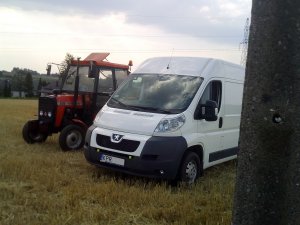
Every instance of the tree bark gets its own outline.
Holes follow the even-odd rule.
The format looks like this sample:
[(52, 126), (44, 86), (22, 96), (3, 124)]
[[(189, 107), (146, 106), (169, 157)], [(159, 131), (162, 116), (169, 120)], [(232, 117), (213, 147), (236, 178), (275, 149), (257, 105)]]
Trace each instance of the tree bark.
[(253, 0), (248, 53), (243, 101), (238, 160), (237, 176), (234, 200), (233, 219), (233, 225), (293, 225), (300, 224), (300, 0)]

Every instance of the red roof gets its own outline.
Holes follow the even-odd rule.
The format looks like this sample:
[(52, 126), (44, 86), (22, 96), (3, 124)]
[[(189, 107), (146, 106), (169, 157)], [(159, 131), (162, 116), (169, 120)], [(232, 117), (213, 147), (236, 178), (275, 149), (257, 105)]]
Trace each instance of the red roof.
[[(87, 56), (84, 60), (80, 60), (79, 63), (79, 65), (90, 65), (90, 62), (93, 61), (94, 61), (97, 66), (108, 67), (116, 68), (121, 69), (129, 69), (129, 67), (128, 65), (113, 63), (106, 61), (102, 61), (106, 59), (106, 57), (111, 53), (91, 53), (91, 54)], [(77, 60), (73, 60), (72, 62), (73, 66), (74, 64), (76, 65), (77, 64)]]
[(91, 53), (91, 54), (87, 56), (84, 60), (85, 61), (93, 61), (100, 62), (107, 58), (107, 56), (111, 53)]

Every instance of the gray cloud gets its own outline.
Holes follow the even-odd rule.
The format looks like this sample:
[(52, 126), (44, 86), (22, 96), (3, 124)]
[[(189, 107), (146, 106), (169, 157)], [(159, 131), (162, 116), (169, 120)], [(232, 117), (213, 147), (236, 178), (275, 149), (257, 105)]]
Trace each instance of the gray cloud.
[(63, 14), (74, 14), (78, 13), (88, 15), (104, 15), (112, 13), (126, 13), (127, 23), (146, 25), (153, 25), (159, 27), (167, 32), (177, 35), (187, 35), (220, 43), (237, 44), (242, 39), (243, 33), (243, 28), (246, 18), (250, 16), (250, 0), (193, 0), (184, 1), (178, 0), (153, 0), (149, 1), (121, 0), (111, 0), (107, 1), (91, 0), (84, 1), (74, 0), (54, 0), (50, 1), (34, 0), (1, 0), (0, 6), (13, 7), (17, 7), (26, 10), (37, 10)]

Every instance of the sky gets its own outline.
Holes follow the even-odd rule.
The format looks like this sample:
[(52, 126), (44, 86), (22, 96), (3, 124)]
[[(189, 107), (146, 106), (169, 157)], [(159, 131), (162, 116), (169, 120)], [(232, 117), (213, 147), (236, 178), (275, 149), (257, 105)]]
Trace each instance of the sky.
[(133, 70), (143, 61), (150, 57), (163, 56), (193, 56), (218, 58), (239, 64), (241, 63), (242, 49), (241, 43), (243, 42), (246, 19), (251, 16), (251, 0), (153, 0), (149, 1), (143, 0), (86, 0), (82, 1), (76, 0), (0, 0), (0, 70), (10, 71), (15, 67), (32, 69), (44, 74), (48, 62), (61, 63), (64, 59), (67, 52), (76, 57), (83, 59), (92, 52), (110, 52), (108, 60), (116, 63), (127, 64), (129, 60), (133, 61)]

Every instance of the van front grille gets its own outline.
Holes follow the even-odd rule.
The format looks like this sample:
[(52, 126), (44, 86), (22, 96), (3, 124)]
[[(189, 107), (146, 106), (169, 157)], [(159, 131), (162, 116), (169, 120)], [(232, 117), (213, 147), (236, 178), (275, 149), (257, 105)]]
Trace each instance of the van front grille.
[(118, 143), (116, 143), (112, 142), (110, 137), (109, 136), (97, 134), (96, 141), (99, 146), (103, 147), (117, 150), (127, 152), (134, 152), (138, 147), (140, 143), (139, 141), (135, 141), (131, 140), (123, 139)]

